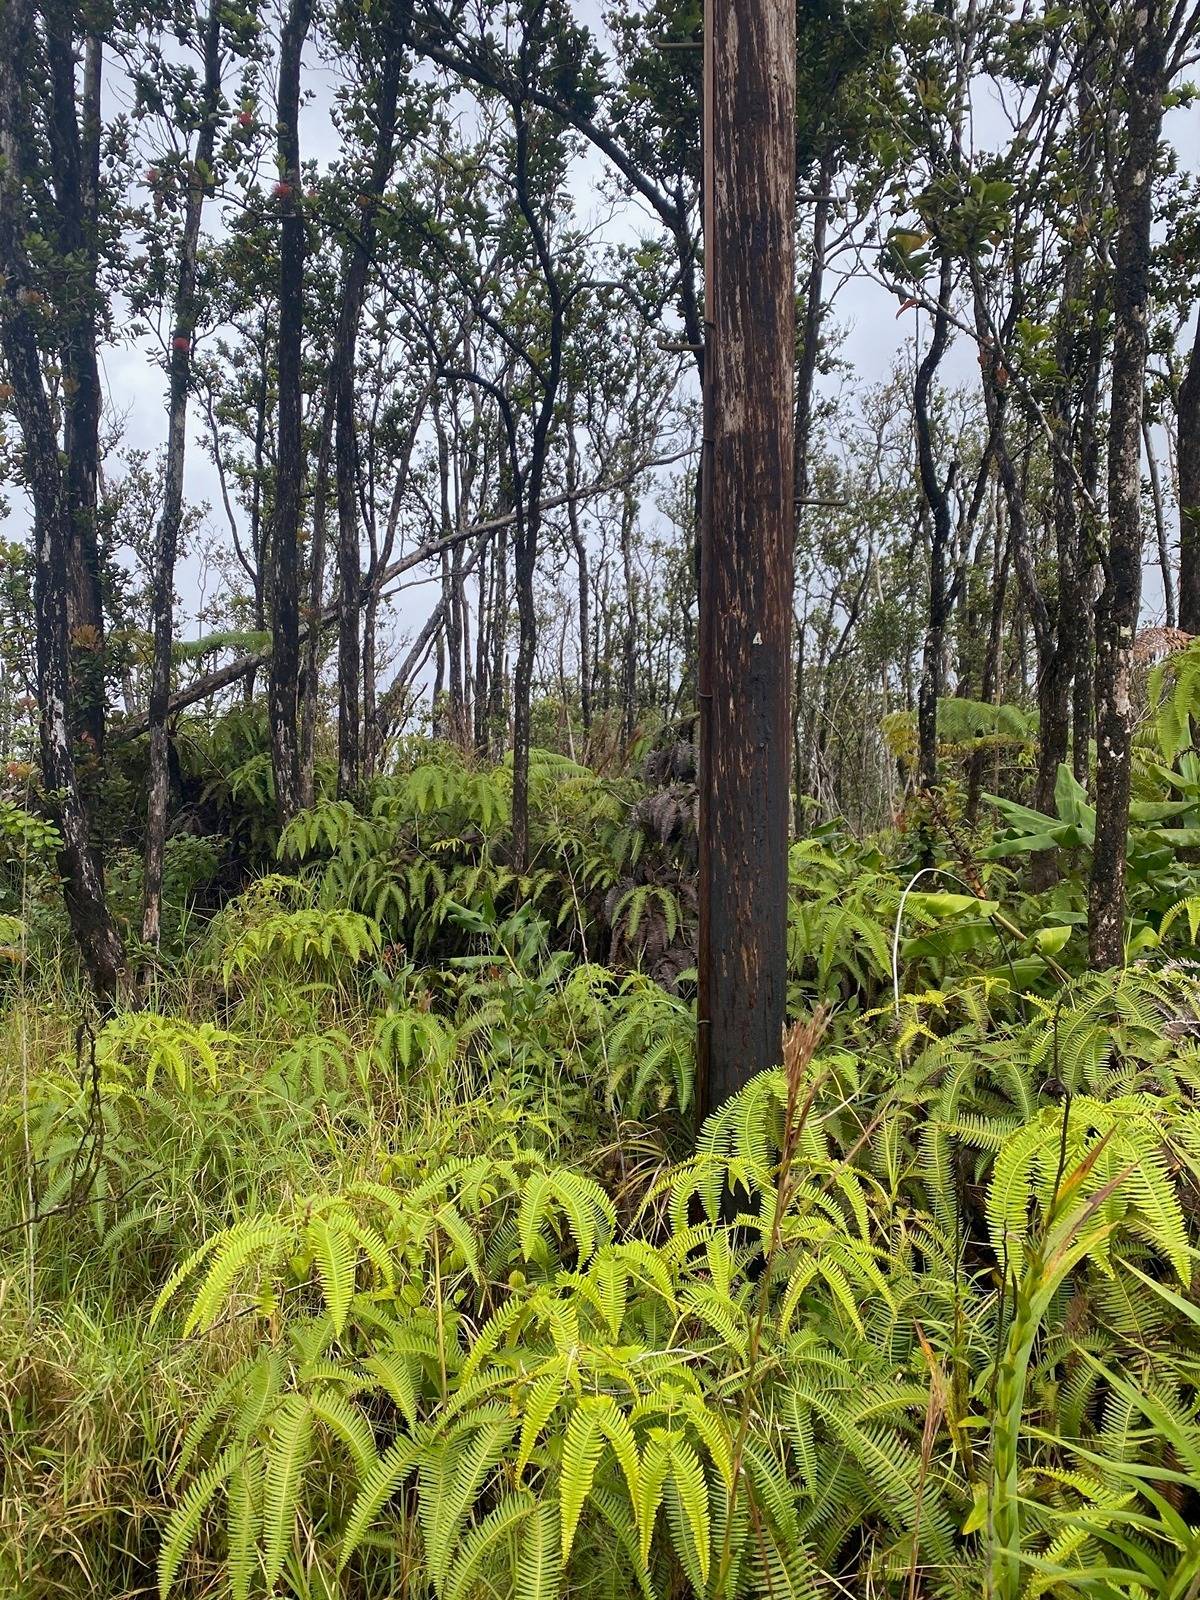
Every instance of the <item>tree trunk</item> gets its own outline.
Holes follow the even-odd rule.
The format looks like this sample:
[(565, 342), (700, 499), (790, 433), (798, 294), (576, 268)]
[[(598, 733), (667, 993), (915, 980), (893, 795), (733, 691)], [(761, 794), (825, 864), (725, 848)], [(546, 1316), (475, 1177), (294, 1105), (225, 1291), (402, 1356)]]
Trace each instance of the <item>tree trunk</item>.
[[(1055, 345), (1062, 375), (1053, 403), (1057, 446), (1052, 452), (1053, 510), (1057, 544), (1059, 593), (1056, 616), (1042, 589), (1036, 565), (1026, 507), (1027, 457), (1020, 475), (1011, 457), (1007, 429), (1009, 406), (1008, 376), (991, 335), (979, 271), (973, 266), (974, 313), (984, 380), (984, 395), (992, 448), (1008, 514), (1008, 547), (1024, 606), (1032, 624), (1037, 663), (1036, 692), (1039, 715), (1038, 752), (1033, 804), (1042, 811), (1052, 811), (1059, 764), (1068, 756), (1070, 736), (1070, 692), (1074, 661), (1069, 618), (1073, 616), (1077, 551), (1074, 475), (1070, 455), (1069, 375), (1073, 311), (1067, 310), (1078, 292), (1083, 256), (1073, 248), (1065, 265), (1063, 303)], [(1030, 862), (1034, 887), (1045, 888), (1052, 881), (1055, 865), (1053, 852), (1040, 852)], [(1010, 305), (1009, 323), (1015, 322), (1020, 306), (1018, 282)]]
[[(267, 632), (269, 603), (268, 589), (270, 584), (269, 553), (266, 545), (262, 490), (267, 441), (268, 404), (268, 356), (265, 341), (259, 348), (259, 381), (256, 388), (253, 454), (253, 474), (250, 505), (250, 542), (253, 569), (254, 627), (257, 632)], [(243, 679), (243, 700), (246, 705), (253, 704), (257, 677), (257, 667), (250, 667)], [(263, 327), (267, 323), (264, 312)]]
[(529, 859), (529, 768), (532, 678), (536, 645), (536, 612), (533, 585), (536, 556), (536, 538), (518, 521), (514, 540), (514, 585), (518, 616), (518, 644), (513, 679), (513, 767), (512, 812), (513, 856), (518, 871), (526, 871)]
[(471, 623), (469, 602), (467, 598), (464, 565), (460, 552), (456, 549), (456, 560), (451, 571), (458, 598), (460, 638), (462, 642), (463, 672), (463, 701), (461, 725), (456, 737), (464, 752), (470, 748), (473, 722), (474, 688), (471, 660)]
[(106, 1009), (115, 1004), (126, 963), (121, 939), (107, 908), (101, 864), (91, 845), (87, 808), (80, 791), (71, 735), (72, 705), (69, 634), (69, 552), (72, 547), (72, 504), (63, 473), (51, 410), (42, 379), (34, 311), (25, 296), (35, 290), (22, 245), (27, 228), (21, 209), (21, 143), (28, 120), (20, 89), (23, 73), (32, 69), (25, 56), (34, 29), (29, 0), (8, 0), (0, 27), (0, 267), (6, 304), (0, 312), (0, 342), (14, 391), (14, 403), (24, 445), (26, 480), (34, 514), (34, 610), (42, 776), (63, 840), (59, 863), (69, 921), (99, 1004)]
[[(1051, 431), (1056, 444), (1051, 453), (1053, 519), (1058, 576), (1053, 677), (1046, 694), (1060, 695), (1065, 703), (1061, 714), (1077, 778), (1087, 786), (1090, 727), (1090, 680), (1093, 517), (1080, 494), (1079, 479), (1086, 476), (1085, 457), (1094, 444), (1102, 345), (1088, 312), (1086, 295), (1088, 262), (1100, 254), (1096, 239), (1097, 213), (1104, 208), (1097, 201), (1101, 126), (1095, 114), (1095, 89), (1100, 33), (1090, 29), (1082, 50), (1076, 94), (1076, 186), (1081, 211), (1069, 236), (1064, 254), (1055, 343), (1056, 380), (1050, 408)], [(1037, 806), (1050, 811), (1059, 763), (1068, 760), (1068, 746), (1051, 751), (1042, 739)]]
[(299, 757), (301, 807), (311, 807), (315, 802), (315, 752), (321, 660), (321, 630), (319, 622), (324, 606), (329, 476), (334, 424), (333, 389), (329, 383), (325, 396), (314, 486), (309, 581), (308, 631), (305, 643)]
[(917, 436), (918, 470), (922, 496), (927, 510), (930, 542), (928, 615), (922, 657), (922, 672), (918, 692), (918, 782), (924, 791), (937, 787), (938, 702), (942, 692), (943, 660), (946, 626), (949, 614), (946, 567), (952, 532), (948, 482), (940, 482), (935, 457), (930, 406), (932, 387), (949, 339), (949, 300), (953, 278), (953, 263), (948, 251), (943, 251), (940, 272), (938, 305), (934, 315), (930, 345), (918, 368), (914, 389), (914, 411)]
[(1141, 589), (1141, 436), (1148, 340), (1153, 174), (1163, 115), (1164, 38), (1155, 5), (1131, 12), (1135, 36), (1127, 86), (1127, 146), (1118, 172), (1114, 194), (1117, 222), (1113, 282), (1112, 359), (1108, 457), (1109, 537), (1103, 589), (1096, 612), (1096, 690), (1097, 760), (1095, 840), (1089, 896), (1089, 958), (1093, 968), (1115, 967), (1123, 963), (1126, 865), (1132, 729), (1130, 676)]
[(369, 779), (374, 775), (377, 754), (382, 742), (377, 713), (377, 628), (380, 593), (378, 584), (373, 584), (367, 598), (363, 613), (362, 663), (363, 675), (361, 760), (362, 764), (362, 779)]
[(298, 124), (302, 52), (312, 13), (312, 0), (291, 0), (281, 38), (278, 92), (278, 149), (281, 177), (276, 192), (280, 218), (278, 338), (278, 427), (275, 510), (273, 534), (272, 641), (269, 686), (269, 711), (277, 816), (282, 827), (299, 809), (299, 758), (297, 732), (299, 657), (299, 536), (303, 495), (304, 461), (302, 426), (302, 350), (304, 310), (305, 240)]
[[(339, 689), (337, 794), (343, 799), (356, 797), (360, 787), (360, 739), (361, 723), (360, 680), (362, 652), (360, 637), (361, 569), (357, 493), (357, 458), (354, 416), (353, 351), (357, 330), (357, 317), (352, 323), (348, 314), (353, 286), (349, 281), (344, 289), (336, 360), (338, 371), (335, 406), (335, 477), (338, 518), (338, 671)], [(352, 265), (349, 277), (357, 277)]]
[(625, 624), (622, 645), (622, 736), (627, 745), (632, 739), (637, 718), (637, 695), (636, 642), (638, 623), (635, 576), (633, 566), (633, 537), (636, 502), (631, 488), (627, 487), (623, 496), (620, 523), (620, 544), (625, 596)]
[(488, 749), (488, 724), (491, 703), (490, 686), (490, 633), (492, 578), (495, 562), (495, 550), (490, 561), (481, 562), (477, 593), (475, 659), (474, 745), (477, 755), (486, 756)]
[[(518, 616), (518, 652), (514, 676), (512, 826), (513, 852), (518, 871), (526, 871), (529, 858), (529, 763), (532, 679), (536, 646), (537, 618), (533, 587), (543, 510), (542, 499), (550, 431), (562, 370), (564, 326), (563, 299), (545, 228), (530, 196), (528, 184), (529, 131), (523, 106), (514, 106), (515, 196), (530, 234), (546, 295), (548, 313), (548, 354), (536, 364), (540, 394), (533, 421), (528, 470), (522, 479), (514, 468), (514, 486), (517, 516), (514, 525), (514, 571)], [(508, 435), (516, 448), (510, 418)]]
[(1103, 323), (1104, 289), (1098, 285), (1093, 295), (1091, 323), (1087, 343), (1085, 375), (1077, 422), (1079, 471), (1092, 503), (1082, 506), (1077, 581), (1079, 612), (1077, 623), (1072, 714), (1073, 741), (1072, 758), (1074, 777), (1087, 789), (1091, 775), (1091, 746), (1094, 718), (1094, 686), (1093, 653), (1095, 623), (1096, 555), (1101, 535), (1098, 506), (1099, 488), (1100, 432), (1098, 423), (1105, 334)]
[(98, 328), (98, 223), (102, 46), (97, 35), (87, 34), (84, 50), (82, 129), (77, 118), (73, 7), (57, 3), (44, 9), (52, 110), (47, 125), (57, 210), (58, 240), (65, 280), (59, 314), (62, 336), (64, 484), (70, 521), (67, 547), (69, 630), (73, 692), (72, 733), (80, 745), (80, 780), (93, 789), (105, 756), (105, 650), (97, 519), (101, 394), (97, 350)]
[(361, 785), (362, 713), (360, 698), (360, 613), (362, 593), (357, 497), (357, 457), (354, 404), (357, 339), (367, 287), (377, 208), (393, 168), (400, 65), (398, 52), (390, 48), (384, 63), (377, 99), (377, 140), (361, 201), (361, 223), (347, 249), (347, 261), (334, 354), (335, 424), (335, 474), (338, 512), (339, 652), (338, 793), (342, 799), (356, 795)]
[[(1006, 526), (1001, 528), (1001, 513), (997, 507), (990, 592), (990, 616), (987, 642), (982, 669), (980, 698), (983, 703), (999, 703), (1002, 672), (1003, 644), (1003, 624), (1010, 558), (1010, 544)], [(987, 750), (981, 750), (972, 755), (968, 771), (967, 820), (972, 826), (977, 819)]]
[(494, 548), (491, 591), (492, 605), (490, 627), (491, 659), (487, 723), (488, 753), (493, 760), (499, 760), (503, 754), (506, 735), (506, 706), (507, 646), (509, 615), (507, 564), (508, 542), (506, 529), (501, 529)]
[[(449, 739), (457, 743), (463, 739), (465, 727), (463, 652), (464, 647), (461, 590), (462, 546), (456, 546), (453, 552), (442, 551), (442, 600), (445, 618), (444, 635), (446, 653), (447, 701), (445, 721)], [(434, 420), (438, 451), (440, 516), (442, 538), (448, 538), (454, 530), (455, 520), (451, 506), (451, 467), (449, 443), (439, 407), (435, 407)]]
[[(441, 644), (446, 611), (444, 600), (438, 601), (401, 662), (387, 691), (380, 697), (377, 710), (371, 719), (372, 750), (378, 750), (392, 731), (400, 725), (408, 711), (412, 680), (425, 663), (431, 641)], [(491, 535), (484, 534), (463, 564), (464, 581), (482, 561)]]
[(700, 763), (697, 1111), (704, 1117), (758, 1071), (778, 1065), (785, 1012), (789, 758), (789, 658), (795, 513), (793, 469), (795, 9), (790, 0), (708, 0), (705, 18), (705, 348), (699, 675)]
[[(590, 731), (592, 720), (592, 679), (591, 664), (590, 589), (588, 553), (576, 499), (568, 500), (568, 525), (577, 568), (580, 698), (581, 725), (586, 736)], [(568, 413), (566, 464), (568, 492), (573, 495), (578, 486), (578, 455), (573, 416), (569, 404)]]
[(447, 629), (448, 648), (452, 660), (451, 705), (452, 739), (459, 748), (466, 748), (469, 742), (470, 708), (469, 614), (467, 606), (463, 573), (464, 546), (456, 545), (451, 553), (449, 578), (450, 596)]
[(1200, 313), (1198, 313), (1195, 333), (1188, 363), (1179, 391), (1177, 426), (1177, 450), (1180, 526), (1179, 626), (1190, 633), (1200, 635)]
[[(1067, 758), (1070, 738), (1070, 691), (1073, 661), (1068, 634), (1065, 649), (1059, 637), (1063, 605), (1070, 606), (1075, 587), (1073, 554), (1066, 545), (1061, 550), (1059, 617), (1054, 619), (1039, 582), (1026, 511), (1024, 484), (1011, 460), (1004, 435), (1004, 420), (1007, 409), (1006, 398), (993, 391), (996, 434), (995, 452), (1009, 517), (1009, 546), (1024, 609), (1031, 623), (1036, 661), (1036, 695), (1039, 711), (1038, 762), (1034, 788), (1034, 807), (1051, 812), (1059, 765)], [(1034, 861), (1034, 881), (1041, 887), (1047, 886), (1053, 869), (1053, 857), (1044, 854)], [(1057, 532), (1067, 533), (1060, 525)]]
[(149, 700), (149, 781), (144, 878), (142, 939), (150, 948), (158, 948), (161, 926), (161, 897), (170, 783), (168, 709), (170, 695), (173, 624), (174, 578), (181, 521), (192, 338), (196, 319), (196, 272), (203, 204), (212, 186), (212, 168), (220, 87), (220, 12), (218, 0), (212, 0), (204, 40), (204, 114), (191, 167), (178, 266), (170, 360), (167, 455), (152, 581), (153, 654)]
[[(1046, 813), (1052, 812), (1059, 765), (1067, 760), (1071, 736), (1072, 688), (1081, 655), (1080, 632), (1087, 636), (1087, 622), (1080, 576), (1082, 561), (1082, 518), (1077, 485), (1073, 399), (1078, 381), (1079, 309), (1082, 302), (1088, 242), (1082, 226), (1072, 235), (1065, 254), (1055, 345), (1056, 380), (1050, 408), (1055, 446), (1051, 453), (1052, 503), (1058, 583), (1053, 635), (1040, 662), (1038, 767), (1035, 782), (1034, 807)], [(1055, 852), (1043, 852), (1032, 863), (1036, 886), (1048, 888), (1058, 867)], [(1087, 115), (1081, 104), (1081, 120)]]

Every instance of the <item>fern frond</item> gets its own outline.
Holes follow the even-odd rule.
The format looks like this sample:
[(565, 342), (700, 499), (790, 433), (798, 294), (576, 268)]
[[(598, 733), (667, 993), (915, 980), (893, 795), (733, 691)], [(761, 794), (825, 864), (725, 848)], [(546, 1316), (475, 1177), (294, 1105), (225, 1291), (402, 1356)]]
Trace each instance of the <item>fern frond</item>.
[(294, 1393), (285, 1399), (274, 1416), (267, 1446), (263, 1484), (263, 1566), (268, 1590), (273, 1589), (281, 1573), (287, 1549), (293, 1533), (304, 1473), (311, 1451), (313, 1413), (306, 1397)]
[(564, 1440), (560, 1473), (559, 1505), (561, 1529), (561, 1552), (564, 1566), (569, 1558), (583, 1505), (591, 1489), (593, 1478), (603, 1450), (604, 1438), (596, 1406), (585, 1398), (579, 1402), (569, 1418)]
[(343, 1535), (337, 1568), (340, 1573), (361, 1543), (370, 1525), (378, 1515), (387, 1501), (403, 1483), (422, 1458), (422, 1445), (414, 1438), (402, 1438), (394, 1442), (382, 1455), (368, 1473), (351, 1508)]
[(528, 1490), (519, 1490), (506, 1495), (480, 1523), (469, 1532), (463, 1540), (440, 1591), (443, 1600), (460, 1600), (486, 1570), (488, 1559), (494, 1555), (499, 1547), (510, 1540), (522, 1524), (533, 1517), (537, 1509), (537, 1502)]
[(160, 1600), (167, 1600), (189, 1545), (193, 1542), (203, 1517), (221, 1487), (229, 1478), (240, 1462), (243, 1452), (241, 1446), (235, 1445), (226, 1449), (190, 1486), (168, 1520), (158, 1556), (157, 1572)]

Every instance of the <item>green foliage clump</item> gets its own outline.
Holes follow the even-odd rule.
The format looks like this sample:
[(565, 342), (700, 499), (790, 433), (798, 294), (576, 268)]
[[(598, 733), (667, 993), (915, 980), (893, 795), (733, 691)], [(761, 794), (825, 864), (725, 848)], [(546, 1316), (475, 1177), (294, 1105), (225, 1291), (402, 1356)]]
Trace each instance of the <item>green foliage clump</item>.
[[(139, 1007), (81, 1027), (70, 981), (18, 919), (3, 934), (26, 969), (0, 1050), (0, 1403), (8, 1423), (0, 1568), (6, 1592), (328, 1597), (667, 1596), (1186, 1596), (1200, 1569), (1190, 1498), (1200, 1459), (1195, 1187), (1200, 1178), (1200, 978), (1189, 960), (1200, 904), (1187, 860), (1162, 863), (1159, 834), (1185, 812), (1134, 814), (1148, 841), (1131, 893), (1130, 965), (1115, 975), (1082, 970), (1087, 801), (1064, 774), (1053, 819), (1002, 801), (973, 831), (952, 817), (930, 866), (905, 834), (863, 842), (831, 823), (791, 848), (788, 1036), (779, 1070), (761, 1075), (694, 1133), (692, 800), (685, 780), (602, 779), (561, 759), (535, 759), (531, 861), (519, 871), (508, 853), (510, 773), (416, 742), (356, 807), (324, 796), (277, 837), (249, 753), (218, 804), (243, 806), (241, 877), (213, 908), (218, 833), (194, 835), (168, 903), (183, 953), (161, 957)], [(1186, 760), (1144, 745), (1138, 805), (1187, 805)], [(1023, 858), (1049, 847), (1064, 866), (1052, 888), (1030, 892), (1018, 876)]]

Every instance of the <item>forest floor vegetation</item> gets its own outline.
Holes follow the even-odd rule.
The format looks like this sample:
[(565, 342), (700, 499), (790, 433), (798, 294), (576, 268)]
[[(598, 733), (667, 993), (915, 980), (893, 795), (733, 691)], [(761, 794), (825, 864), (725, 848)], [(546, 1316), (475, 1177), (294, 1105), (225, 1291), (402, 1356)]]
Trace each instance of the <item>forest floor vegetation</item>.
[[(1194, 1294), (1200, 1234), (1200, 867), (1200, 760), (1182, 745), (1195, 664), (1186, 656), (1157, 679), (1135, 789), (1127, 966), (1097, 975), (1084, 967), (1089, 808), (1064, 768), (1054, 817), (954, 786), (887, 837), (859, 841), (836, 823), (813, 828), (791, 848), (790, 1024), (780, 1063), (693, 1130), (694, 831), (686, 752), (659, 741), (639, 776), (602, 777), (560, 755), (535, 754), (532, 868), (517, 874), (506, 857), (510, 773), (415, 740), (357, 806), (324, 798), (276, 837), (261, 749), (224, 768), (212, 752), (247, 729), (204, 733), (211, 832), (168, 847), (163, 950), (139, 1006), (89, 1015), (65, 958), (45, 824), (7, 800), (9, 967), (0, 1055), (0, 1588), (14, 1596), (400, 1597), (675, 1596), (1194, 1596), (1200, 1579), (1200, 1306)], [(1023, 866), (1050, 849), (1059, 865), (1049, 889), (1031, 890)], [(980, 735), (960, 766), (999, 761), (1003, 741)], [(934, 836), (939, 871), (914, 880)]]

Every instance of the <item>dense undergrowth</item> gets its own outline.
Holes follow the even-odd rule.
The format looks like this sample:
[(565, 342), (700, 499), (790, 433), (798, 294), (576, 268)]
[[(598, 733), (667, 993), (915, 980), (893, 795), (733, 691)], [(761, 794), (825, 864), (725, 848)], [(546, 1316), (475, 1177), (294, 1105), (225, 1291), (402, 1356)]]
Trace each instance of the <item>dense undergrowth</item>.
[[(6, 1595), (471, 1596), (1172, 1596), (1200, 1593), (1200, 1306), (1192, 1294), (1200, 1235), (1200, 977), (1193, 946), (1200, 909), (1200, 762), (1189, 747), (1198, 665), (1188, 654), (1158, 674), (1139, 752), (1131, 852), (1129, 964), (1118, 974), (1084, 971), (1087, 798), (1064, 772), (1053, 818), (1006, 799), (969, 818), (952, 774), (933, 814), (912, 814), (892, 837), (863, 842), (830, 825), (792, 847), (791, 1029), (778, 1071), (758, 1078), (695, 1136), (691, 1119), (694, 801), (688, 747), (658, 739), (635, 776), (602, 776), (550, 753), (534, 761), (535, 857), (522, 876), (507, 857), (508, 773), (414, 741), (357, 808), (326, 799), (274, 838), (267, 761), (249, 712), (180, 739), (194, 827), (171, 842), (165, 952), (145, 973), (142, 1007), (89, 1021), (60, 952), (51, 836), (19, 792), (5, 800), (8, 970), (0, 1061), (0, 1588)], [(136, 869), (113, 886), (136, 906)]]

